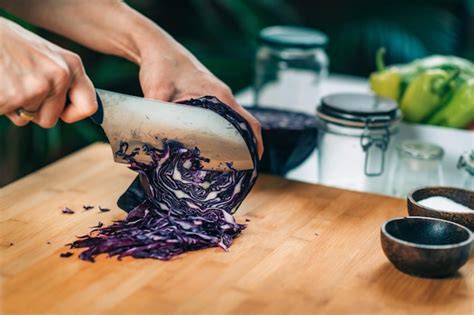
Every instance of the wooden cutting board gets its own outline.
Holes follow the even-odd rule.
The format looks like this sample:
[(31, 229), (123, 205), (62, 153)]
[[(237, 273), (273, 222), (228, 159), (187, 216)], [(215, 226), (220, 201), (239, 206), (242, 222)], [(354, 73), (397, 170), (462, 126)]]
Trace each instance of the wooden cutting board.
[[(474, 290), (474, 259), (470, 260), (454, 278), (440, 280), (419, 279), (400, 273), (385, 258), (380, 246), (379, 228), (383, 221), (392, 217), (406, 215), (404, 200), (301, 183), (270, 176), (261, 176), (256, 186), (235, 216), (240, 223), (249, 218), (248, 227), (227, 253), (216, 248), (189, 253), (169, 262), (148, 259), (138, 260), (127, 258), (122, 261), (100, 257), (96, 263), (83, 262), (76, 257), (60, 258), (59, 253), (67, 251), (63, 245), (88, 232), (90, 227), (101, 221), (107, 224), (126, 215), (114, 205), (117, 199), (136, 175), (124, 166), (112, 162), (110, 149), (105, 144), (95, 144), (0, 190), (0, 253), (1, 309), (3, 314), (308, 314), (473, 314)], [(73, 215), (62, 214), (60, 210), (65, 205), (77, 211)], [(113, 208), (110, 212), (98, 213), (97, 205)], [(94, 210), (82, 211), (82, 205), (96, 205)]]

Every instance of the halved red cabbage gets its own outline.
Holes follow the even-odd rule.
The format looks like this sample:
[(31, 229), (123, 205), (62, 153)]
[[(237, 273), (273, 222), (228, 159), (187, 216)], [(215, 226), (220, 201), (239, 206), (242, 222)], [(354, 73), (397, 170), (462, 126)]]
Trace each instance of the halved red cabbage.
[[(218, 113), (232, 123), (240, 133), (246, 142), (254, 162), (254, 170), (238, 171), (232, 168), (230, 172), (204, 171), (202, 163), (206, 159), (200, 156), (199, 148), (191, 150), (184, 148), (178, 143), (168, 141), (164, 143), (163, 149), (146, 147), (129, 149), (127, 144), (123, 143), (120, 150), (116, 154), (127, 158), (130, 163), (130, 168), (138, 172), (139, 181), (135, 180), (134, 191), (125, 193), (121, 198), (123, 204), (133, 208), (126, 218), (106, 227), (96, 227), (89, 236), (83, 237), (70, 244), (72, 248), (88, 248), (78, 256), (84, 260), (93, 261), (98, 254), (106, 253), (110, 256), (142, 258), (152, 258), (166, 260), (188, 251), (218, 246), (226, 250), (246, 226), (236, 223), (231, 213), (235, 212), (250, 191), (256, 180), (258, 164), (256, 141), (249, 125), (241, 116), (214, 97), (207, 96), (197, 99), (193, 99), (182, 103), (210, 109)], [(152, 157), (152, 163), (148, 165), (135, 161), (133, 157), (141, 150)]]

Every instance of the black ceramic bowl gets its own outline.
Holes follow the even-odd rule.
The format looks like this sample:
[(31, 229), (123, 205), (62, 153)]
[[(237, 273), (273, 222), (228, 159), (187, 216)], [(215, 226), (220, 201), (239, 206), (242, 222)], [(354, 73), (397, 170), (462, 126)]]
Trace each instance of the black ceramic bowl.
[(302, 113), (271, 108), (265, 107), (245, 107), (249, 112), (253, 114), (260, 123), (262, 128), (262, 134), (265, 150), (260, 165), (260, 172), (280, 175), (284, 175), (289, 171), (300, 165), (314, 150), (317, 144), (317, 124), (315, 116)]
[(429, 197), (438, 196), (445, 197), (468, 207), (474, 207), (474, 191), (450, 187), (426, 187), (424, 188), (417, 189), (408, 194), (407, 201), (408, 213), (412, 216), (417, 216), (432, 217), (446, 220), (458, 223), (474, 231), (474, 210), (470, 212), (454, 212), (454, 211), (434, 209), (422, 205), (417, 202)]
[(434, 278), (446, 277), (452, 275), (462, 266), (466, 263), (470, 256), (474, 240), (474, 235), (470, 230), (463, 226), (449, 221), (439, 219), (423, 217), (401, 217), (386, 221), (381, 227), (381, 242), (384, 253), (391, 263), (399, 270), (405, 273), (416, 276)]

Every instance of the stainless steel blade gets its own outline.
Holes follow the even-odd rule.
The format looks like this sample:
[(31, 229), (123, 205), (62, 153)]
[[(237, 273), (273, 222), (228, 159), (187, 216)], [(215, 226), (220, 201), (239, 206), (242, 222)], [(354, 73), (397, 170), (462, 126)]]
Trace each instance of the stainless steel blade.
[[(203, 157), (209, 158), (211, 162), (203, 164), (205, 169), (220, 170), (224, 171), (228, 170), (227, 162), (231, 162), (234, 168), (239, 170), (252, 169), (253, 163), (246, 143), (236, 128), (225, 119), (211, 110), (185, 105), (153, 100), (96, 89), (103, 106), (104, 116), (102, 126), (110, 142), (113, 153), (117, 152), (122, 141), (128, 142), (130, 148), (138, 147), (147, 144), (158, 148), (162, 148), (162, 141), (166, 139), (177, 141), (187, 148), (199, 148)], [(151, 158), (143, 153), (136, 157), (137, 161), (149, 162)], [(114, 161), (121, 163), (127, 163), (126, 161), (114, 155)]]

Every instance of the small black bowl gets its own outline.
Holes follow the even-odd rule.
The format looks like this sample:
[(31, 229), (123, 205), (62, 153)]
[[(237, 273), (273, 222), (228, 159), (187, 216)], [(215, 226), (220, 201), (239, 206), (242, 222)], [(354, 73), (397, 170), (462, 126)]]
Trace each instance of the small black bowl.
[(467, 262), (470, 256), (474, 240), (474, 234), (467, 228), (459, 224), (439, 219), (423, 217), (399, 217), (386, 221), (381, 227), (381, 242), (384, 253), (391, 263), (399, 270), (405, 273), (416, 276), (432, 278), (439, 278), (453, 275), (457, 270)]
[(470, 212), (458, 212), (446, 210), (433, 209), (420, 204), (419, 201), (429, 197), (438, 196), (445, 197), (471, 208), (474, 204), (474, 191), (459, 188), (449, 187), (425, 187), (423, 188), (416, 189), (408, 194), (407, 199), (408, 214), (414, 216), (432, 217), (450, 221), (463, 225), (474, 231), (474, 210)]

